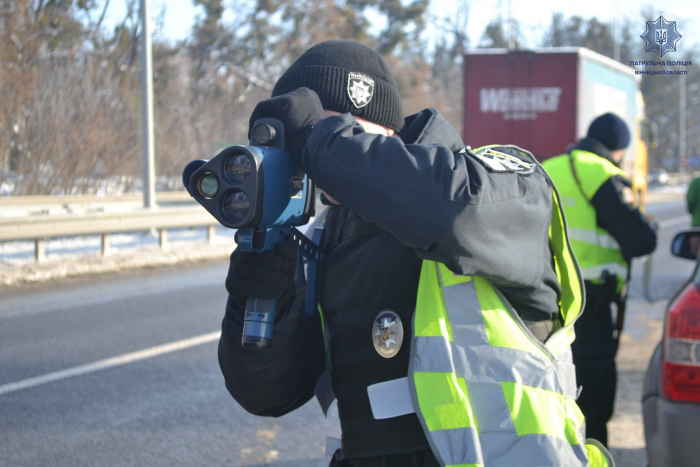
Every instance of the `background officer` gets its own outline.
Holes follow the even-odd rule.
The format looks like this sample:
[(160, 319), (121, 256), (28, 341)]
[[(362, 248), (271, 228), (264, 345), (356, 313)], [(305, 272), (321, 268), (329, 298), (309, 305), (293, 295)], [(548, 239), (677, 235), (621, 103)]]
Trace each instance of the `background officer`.
[[(283, 121), (286, 139), (297, 162), (324, 193), (328, 208), (319, 315), (307, 319), (303, 312), (304, 294), (296, 277), (297, 249), (293, 241), (280, 242), (274, 251), (251, 253), (234, 251), (226, 284), (229, 295), (219, 348), (219, 361), (229, 392), (249, 413), (279, 417), (305, 404), (316, 393), (322, 402), (331, 387), (337, 400), (343, 439), (332, 465), (347, 467), (395, 466), (410, 467), (467, 464), (514, 465), (586, 465), (587, 454), (578, 431), (583, 421), (573, 399), (573, 375), (558, 367), (552, 352), (541, 343), (560, 327), (557, 355), (569, 356), (570, 329), (581, 309), (582, 285), (566, 241), (561, 213), (553, 204), (553, 184), (543, 169), (522, 151), (506, 148), (487, 156), (464, 150), (465, 146), (453, 128), (432, 108), (404, 119), (400, 92), (386, 63), (376, 51), (353, 41), (327, 41), (311, 47), (286, 71), (274, 87), (272, 98), (258, 104), (251, 118), (274, 117)], [(241, 348), (242, 311), (247, 297), (279, 299), (272, 346), (257, 350)], [(369, 386), (387, 389), (381, 405), (371, 405)], [(435, 363), (418, 374), (416, 365)], [(466, 383), (469, 371), (481, 374)], [(414, 347), (414, 337), (424, 345)]]
[(690, 184), (686, 196), (687, 206), (688, 212), (692, 215), (691, 223), (692, 227), (700, 227), (700, 177), (696, 177)]
[(596, 439), (607, 446), (607, 424), (613, 413), (616, 384), (615, 358), (619, 341), (615, 338), (611, 305), (616, 302), (624, 307), (622, 292), (627, 280), (630, 259), (652, 253), (656, 246), (656, 234), (649, 222), (634, 205), (634, 194), (629, 180), (619, 165), (630, 142), (630, 132), (624, 121), (610, 112), (598, 117), (591, 123), (586, 137), (580, 140), (569, 153), (549, 159), (542, 164), (554, 181), (562, 197), (568, 225), (569, 237), (585, 281), (586, 303), (584, 312), (575, 325), (576, 339), (572, 345), (577, 381), (583, 388), (577, 401), (586, 418), (587, 437)]

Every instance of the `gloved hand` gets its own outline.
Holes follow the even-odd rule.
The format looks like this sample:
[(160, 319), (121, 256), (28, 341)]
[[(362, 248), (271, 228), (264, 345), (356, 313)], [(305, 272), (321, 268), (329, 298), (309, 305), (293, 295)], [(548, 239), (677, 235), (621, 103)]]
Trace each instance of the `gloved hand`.
[(313, 91), (307, 88), (300, 88), (288, 93), (265, 100), (257, 104), (249, 120), (249, 139), (250, 139), (253, 123), (260, 118), (277, 118), (283, 122), (287, 146), (292, 153), (298, 166), (301, 167), (301, 159), (302, 151), (308, 139), (312, 126), (325, 117), (324, 111), (318, 95)]
[(231, 254), (229, 271), (226, 281), (226, 289), (243, 311), (247, 297), (267, 299), (277, 299), (277, 309), (275, 322), (283, 316), (281, 312), (288, 301), (293, 298), (295, 293), (294, 280), (298, 251), (298, 244), (290, 237), (276, 244), (274, 250), (268, 250), (261, 252), (244, 252), (237, 249)]

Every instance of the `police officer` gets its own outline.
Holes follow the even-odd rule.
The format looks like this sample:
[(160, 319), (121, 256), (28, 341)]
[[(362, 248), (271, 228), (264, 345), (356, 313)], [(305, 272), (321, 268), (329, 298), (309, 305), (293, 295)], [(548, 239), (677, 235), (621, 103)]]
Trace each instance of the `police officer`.
[[(312, 319), (304, 316), (296, 243), (281, 241), (273, 252), (253, 253), (233, 252), (226, 284), (229, 295), (219, 348), (219, 361), (229, 392), (249, 413), (279, 417), (305, 404), (315, 393), (324, 408), (337, 397), (343, 442), (331, 461), (335, 467), (378, 466), (427, 467), (453, 465), (590, 465), (607, 465), (605, 449), (585, 445), (580, 433), (584, 421), (574, 401), (576, 391), (569, 344), (573, 338), (573, 324), (581, 310), (583, 289), (577, 266), (568, 245), (558, 199), (551, 180), (528, 152), (512, 147), (466, 148), (453, 128), (432, 108), (404, 119), (401, 95), (386, 62), (373, 50), (354, 41), (327, 41), (311, 47), (278, 79), (271, 98), (258, 104), (250, 121), (269, 116), (283, 121), (287, 141), (297, 162), (324, 192), (327, 214), (319, 314)], [(242, 311), (246, 297), (279, 299), (272, 346), (255, 350), (241, 348)]]
[(624, 121), (610, 112), (598, 117), (591, 123), (586, 137), (582, 139), (566, 154), (549, 159), (542, 164), (554, 181), (561, 195), (568, 225), (569, 237), (585, 281), (586, 301), (584, 313), (575, 325), (576, 339), (572, 346), (578, 384), (583, 388), (577, 401), (585, 416), (587, 436), (595, 439), (607, 446), (607, 424), (613, 413), (616, 385), (615, 355), (619, 344), (614, 331), (611, 305), (615, 303), (624, 308), (623, 288), (627, 280), (630, 259), (652, 253), (656, 246), (656, 233), (648, 221), (634, 205), (635, 198), (628, 178), (619, 166), (630, 141), (630, 132)]

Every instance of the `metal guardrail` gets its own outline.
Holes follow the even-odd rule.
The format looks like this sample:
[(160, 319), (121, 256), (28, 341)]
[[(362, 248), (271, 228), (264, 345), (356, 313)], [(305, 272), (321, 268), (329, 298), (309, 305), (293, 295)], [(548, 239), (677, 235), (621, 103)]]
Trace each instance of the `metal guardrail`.
[[(44, 196), (12, 196), (0, 197), (0, 208), (18, 206), (42, 206), (60, 204), (102, 204), (132, 202), (143, 202), (143, 194), (125, 194), (123, 195), (110, 195), (102, 196), (98, 195)], [(156, 192), (156, 202), (188, 201), (192, 199), (190, 195), (185, 191), (175, 191), (171, 192)]]
[[(143, 197), (138, 194), (127, 194), (119, 196), (80, 195), (76, 196), (30, 196), (0, 197), (0, 219), (42, 215), (54, 215), (87, 214), (103, 212), (121, 212), (133, 210), (143, 207)], [(196, 205), (195, 201), (184, 191), (179, 192), (158, 192), (155, 202), (162, 207)]]
[(150, 210), (143, 209), (116, 213), (95, 213), (83, 215), (59, 215), (55, 216), (45, 215), (0, 219), (0, 241), (25, 240), (35, 240), (35, 259), (42, 262), (45, 258), (45, 240), (50, 237), (96, 234), (101, 235), (102, 255), (108, 255), (110, 248), (110, 234), (158, 229), (161, 248), (167, 248), (167, 228), (196, 227), (203, 226), (208, 227), (208, 239), (211, 244), (218, 223), (209, 213), (200, 206), (164, 208)]
[(689, 183), (695, 178), (700, 177), (700, 171), (690, 171), (686, 172), (670, 172), (666, 174), (666, 181), (663, 183), (659, 183), (657, 182), (652, 184), (651, 180), (647, 180), (650, 182), (650, 186), (673, 186), (682, 184)]

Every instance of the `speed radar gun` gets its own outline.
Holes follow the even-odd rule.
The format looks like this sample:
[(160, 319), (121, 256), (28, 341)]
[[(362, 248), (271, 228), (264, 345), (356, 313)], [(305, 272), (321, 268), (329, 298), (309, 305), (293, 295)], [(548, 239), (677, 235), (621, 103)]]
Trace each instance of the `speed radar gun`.
[[(299, 251), (307, 261), (306, 314), (312, 316), (318, 302), (318, 283), (320, 276), (322, 228), (316, 227), (312, 241), (294, 227), (308, 223), (315, 214), (315, 191), (313, 183), (303, 171), (296, 165), (290, 152), (285, 150), (284, 128), (280, 120), (265, 118), (256, 121), (252, 129), (250, 146), (230, 146), (210, 160), (196, 160), (189, 163), (183, 171), (183, 183), (189, 194), (225, 227), (238, 230), (238, 247), (245, 251), (260, 252), (273, 249), (276, 243), (288, 237), (294, 238), (300, 245)], [(272, 341), (276, 299), (248, 298), (246, 302), (242, 340), (243, 347), (260, 348), (269, 346)]]

